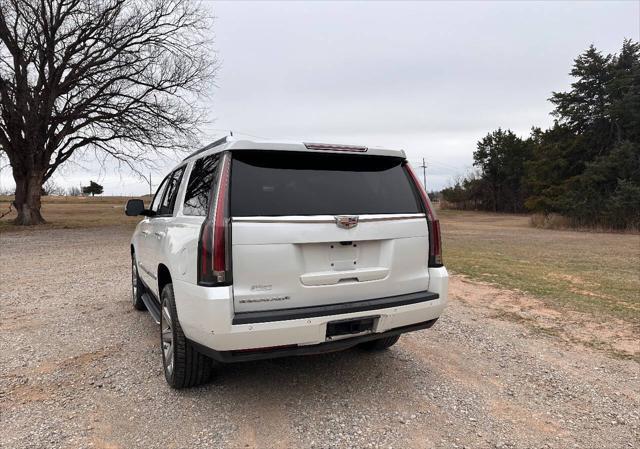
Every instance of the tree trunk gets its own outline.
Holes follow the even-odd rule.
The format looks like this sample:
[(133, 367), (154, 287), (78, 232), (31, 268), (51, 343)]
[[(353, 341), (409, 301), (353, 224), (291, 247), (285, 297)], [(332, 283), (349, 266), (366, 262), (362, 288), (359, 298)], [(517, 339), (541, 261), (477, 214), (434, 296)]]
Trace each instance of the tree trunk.
[(24, 173), (19, 173), (14, 170), (13, 174), (16, 185), (16, 189), (14, 205), (17, 211), (18, 215), (14, 222), (17, 225), (36, 225), (46, 223), (40, 212), (41, 206), (41, 197), (44, 172)]

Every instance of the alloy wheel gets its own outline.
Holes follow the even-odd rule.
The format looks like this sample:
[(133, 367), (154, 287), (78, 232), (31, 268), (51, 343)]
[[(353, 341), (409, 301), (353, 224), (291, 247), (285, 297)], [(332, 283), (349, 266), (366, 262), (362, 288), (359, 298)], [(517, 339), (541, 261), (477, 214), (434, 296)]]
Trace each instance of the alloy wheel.
[(173, 331), (171, 318), (167, 303), (163, 303), (162, 308), (162, 317), (161, 336), (163, 355), (163, 361), (166, 372), (170, 375), (173, 373), (174, 364), (173, 337)]
[(132, 300), (135, 306), (136, 302), (137, 304), (138, 286), (138, 276), (136, 262), (135, 255), (132, 255)]

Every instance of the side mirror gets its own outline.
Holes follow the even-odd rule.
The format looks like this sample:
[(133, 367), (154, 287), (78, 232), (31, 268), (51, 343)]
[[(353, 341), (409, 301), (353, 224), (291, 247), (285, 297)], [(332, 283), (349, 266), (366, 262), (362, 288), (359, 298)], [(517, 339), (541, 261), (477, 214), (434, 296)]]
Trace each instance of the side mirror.
[(144, 215), (143, 212), (145, 211), (144, 204), (143, 200), (139, 199), (130, 199), (127, 203), (125, 209), (125, 214), (128, 216), (133, 216)]

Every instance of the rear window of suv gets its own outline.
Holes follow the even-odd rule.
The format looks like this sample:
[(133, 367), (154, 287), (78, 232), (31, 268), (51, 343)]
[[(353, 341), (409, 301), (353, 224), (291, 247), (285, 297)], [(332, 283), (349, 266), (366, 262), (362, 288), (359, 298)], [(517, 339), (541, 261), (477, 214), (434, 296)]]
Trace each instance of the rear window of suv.
[(324, 215), (342, 215), (422, 213), (410, 180), (402, 165), (402, 158), (363, 155), (274, 151), (238, 151), (233, 154), (231, 182), (231, 215), (236, 217), (251, 216)]

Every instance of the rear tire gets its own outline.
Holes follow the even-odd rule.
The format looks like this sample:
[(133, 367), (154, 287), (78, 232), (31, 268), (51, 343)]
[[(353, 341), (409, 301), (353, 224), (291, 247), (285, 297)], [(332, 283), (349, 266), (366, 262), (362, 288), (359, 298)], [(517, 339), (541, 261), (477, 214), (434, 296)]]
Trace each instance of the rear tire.
[(391, 336), (374, 340), (369, 341), (359, 344), (360, 347), (366, 350), (371, 350), (376, 351), (385, 350), (389, 348), (398, 342), (400, 335), (394, 335), (396, 336)]
[(132, 297), (133, 307), (137, 310), (143, 311), (147, 309), (142, 299), (142, 296), (144, 292), (144, 287), (138, 275), (137, 262), (135, 252), (132, 252), (131, 258), (132, 260)]
[(207, 382), (211, 376), (213, 365), (213, 360), (198, 352), (195, 348), (186, 338), (182, 330), (178, 319), (173, 288), (172, 284), (168, 284), (162, 289), (161, 300), (161, 310), (160, 331), (163, 367), (166, 380), (171, 387), (177, 389), (192, 387)]

